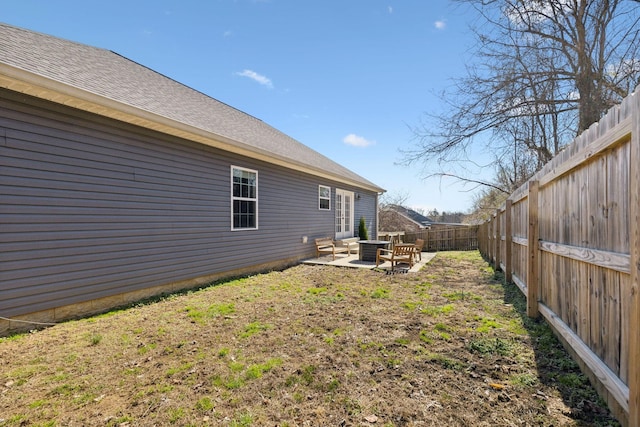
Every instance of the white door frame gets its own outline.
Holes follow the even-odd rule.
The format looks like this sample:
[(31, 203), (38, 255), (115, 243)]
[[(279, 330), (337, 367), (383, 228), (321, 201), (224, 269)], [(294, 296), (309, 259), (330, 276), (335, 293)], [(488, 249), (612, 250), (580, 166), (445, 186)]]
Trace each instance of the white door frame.
[(335, 210), (335, 239), (342, 239), (349, 238), (354, 236), (354, 194), (353, 192), (336, 188), (335, 203), (334, 202)]

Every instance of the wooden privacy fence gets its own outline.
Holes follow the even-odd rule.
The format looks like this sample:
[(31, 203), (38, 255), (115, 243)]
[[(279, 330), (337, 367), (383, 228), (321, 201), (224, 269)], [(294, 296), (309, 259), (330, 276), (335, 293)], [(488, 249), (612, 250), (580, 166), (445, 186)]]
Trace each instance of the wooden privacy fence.
[(480, 252), (505, 273), (507, 280), (516, 283), (526, 296), (528, 316), (536, 317), (541, 314), (569, 348), (618, 419), (625, 425), (640, 426), (640, 307), (639, 302), (640, 244), (640, 85), (636, 91), (585, 132), (519, 189), (515, 191), (489, 221), (480, 226), (478, 238)]
[(455, 227), (434, 228), (422, 230), (415, 232), (407, 232), (405, 235), (405, 242), (412, 243), (419, 239), (425, 240), (424, 251), (430, 251), (471, 250), (478, 249), (478, 226), (459, 226)]

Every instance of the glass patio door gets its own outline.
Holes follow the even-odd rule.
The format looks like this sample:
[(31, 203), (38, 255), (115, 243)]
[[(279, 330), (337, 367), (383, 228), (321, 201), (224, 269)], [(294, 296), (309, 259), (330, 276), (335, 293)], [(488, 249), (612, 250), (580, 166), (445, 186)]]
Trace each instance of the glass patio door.
[(353, 214), (354, 207), (353, 202), (355, 193), (339, 189), (336, 189), (335, 204), (335, 239), (341, 239), (353, 237), (353, 220), (354, 212)]

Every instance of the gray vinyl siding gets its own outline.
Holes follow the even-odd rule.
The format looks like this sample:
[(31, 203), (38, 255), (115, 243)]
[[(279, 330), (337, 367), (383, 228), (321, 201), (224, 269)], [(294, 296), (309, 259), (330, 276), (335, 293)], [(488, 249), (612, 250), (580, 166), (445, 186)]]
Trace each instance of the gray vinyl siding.
[(376, 205), (377, 195), (376, 193), (362, 191), (358, 191), (360, 198), (356, 201), (354, 215), (355, 224), (354, 229), (357, 235), (359, 227), (360, 218), (364, 216), (370, 240), (377, 238), (377, 209)]
[[(330, 211), (318, 210), (318, 184), (329, 185), (334, 196), (336, 187), (360, 192), (363, 198), (355, 203), (357, 220), (364, 210), (375, 217), (375, 194), (191, 142), (148, 131), (71, 109), (0, 91), (0, 316), (9, 317), (155, 286), (313, 254), (313, 238), (334, 234), (334, 199)], [(258, 170), (258, 230), (231, 231), (230, 165)], [(308, 236), (308, 243), (302, 243), (303, 236)]]

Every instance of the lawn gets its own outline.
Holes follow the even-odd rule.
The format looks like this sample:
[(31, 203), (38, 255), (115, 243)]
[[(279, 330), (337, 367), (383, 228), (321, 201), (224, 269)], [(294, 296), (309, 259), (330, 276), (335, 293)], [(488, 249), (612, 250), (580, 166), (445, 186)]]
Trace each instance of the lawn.
[(505, 285), (476, 252), (441, 252), (418, 273), (388, 275), (381, 271), (305, 265), (215, 284), (200, 290), (165, 297), (94, 317), (67, 322), (42, 330), (0, 339), (0, 426), (208, 426), (593, 426), (618, 425), (543, 321), (529, 319), (524, 315), (525, 303), (516, 286)]

